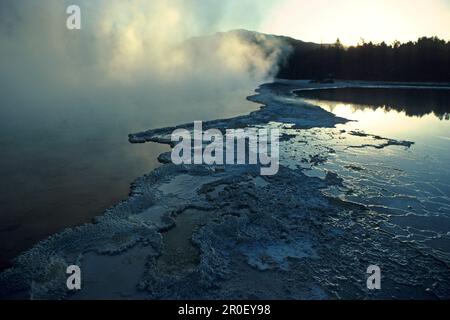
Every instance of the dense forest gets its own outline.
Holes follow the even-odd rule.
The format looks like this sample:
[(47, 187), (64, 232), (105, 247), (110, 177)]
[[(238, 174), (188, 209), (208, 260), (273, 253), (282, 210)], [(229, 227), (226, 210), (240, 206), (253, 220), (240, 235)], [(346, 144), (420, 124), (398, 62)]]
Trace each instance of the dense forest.
[(376, 44), (362, 41), (358, 46), (344, 47), (338, 39), (334, 45), (321, 45), (317, 47), (306, 47), (295, 42), (291, 42), (292, 52), (280, 67), (277, 77), (288, 79), (309, 79), (322, 80), (328, 78), (363, 80), (398, 81), (421, 81), (450, 82), (450, 43), (435, 37), (423, 37), (414, 42), (401, 43), (397, 41), (389, 45), (385, 43)]

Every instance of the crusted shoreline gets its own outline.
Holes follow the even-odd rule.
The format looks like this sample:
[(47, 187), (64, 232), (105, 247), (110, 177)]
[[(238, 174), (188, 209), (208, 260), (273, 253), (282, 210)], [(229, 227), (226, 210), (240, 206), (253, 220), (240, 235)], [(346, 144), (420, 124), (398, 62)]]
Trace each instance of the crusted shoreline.
[[(330, 171), (324, 179), (306, 176), (300, 168), (281, 162), (279, 174), (261, 178), (258, 166), (240, 165), (207, 166), (203, 165), (172, 165), (167, 154), (161, 154), (160, 160), (164, 165), (132, 183), (129, 198), (108, 210), (93, 223), (65, 230), (48, 238), (18, 257), (12, 267), (0, 274), (0, 298), (67, 299), (110, 298), (161, 299), (326, 299), (349, 298), (450, 298), (450, 270), (448, 264), (418, 250), (409, 244), (398, 241), (378, 228), (380, 221), (374, 213), (364, 206), (326, 196), (320, 190), (341, 185), (342, 180)], [(262, 85), (249, 100), (263, 105), (261, 109), (244, 116), (203, 122), (204, 128), (230, 129), (257, 126), (275, 126), (290, 129), (331, 128), (347, 120), (293, 98), (292, 91), (308, 83), (292, 82)], [(171, 145), (170, 134), (176, 128), (192, 129), (192, 123), (175, 127), (158, 129), (128, 135), (131, 143), (152, 141)], [(371, 264), (381, 264), (384, 273), (383, 290), (370, 291), (366, 287), (366, 267)], [(83, 273), (82, 290), (72, 293), (66, 289), (66, 265), (79, 264)], [(372, 140), (374, 144), (357, 146), (381, 148), (391, 145), (408, 147), (413, 143), (353, 132)], [(288, 142), (296, 137), (295, 132), (283, 134), (282, 139)], [(311, 163), (326, 161), (317, 157), (304, 160)], [(302, 148), (299, 140), (293, 147)]]

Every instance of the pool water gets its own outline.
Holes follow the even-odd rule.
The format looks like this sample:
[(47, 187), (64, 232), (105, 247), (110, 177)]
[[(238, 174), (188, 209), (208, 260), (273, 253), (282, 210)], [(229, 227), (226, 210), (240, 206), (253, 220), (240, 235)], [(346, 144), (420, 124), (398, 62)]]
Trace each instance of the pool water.
[[(307, 175), (324, 176), (326, 172), (333, 172), (343, 179), (343, 185), (323, 191), (331, 196), (366, 205), (373, 212), (379, 216), (380, 228), (402, 241), (410, 242), (446, 261), (450, 260), (450, 91), (442, 88), (381, 88), (342, 88), (296, 91), (300, 99), (318, 106), (339, 116), (353, 121), (343, 124), (331, 129), (319, 129), (301, 130), (301, 140), (310, 142), (300, 154), (314, 153), (326, 155), (326, 160), (303, 166)], [(389, 145), (384, 138), (415, 142), (411, 145)], [(284, 150), (292, 157), (292, 150)]]

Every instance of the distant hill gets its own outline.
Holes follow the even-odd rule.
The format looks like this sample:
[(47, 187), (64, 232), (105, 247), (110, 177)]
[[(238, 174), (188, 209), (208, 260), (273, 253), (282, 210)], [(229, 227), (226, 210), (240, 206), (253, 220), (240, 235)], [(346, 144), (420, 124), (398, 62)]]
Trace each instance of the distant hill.
[[(450, 42), (433, 37), (423, 37), (414, 42), (386, 44), (386, 43), (375, 44), (371, 42), (359, 44), (358, 46), (344, 47), (338, 40), (333, 44), (321, 44), (306, 42), (289, 37), (266, 34), (240, 29), (215, 34), (210, 36), (193, 38), (186, 42), (186, 46), (199, 51), (194, 54), (206, 58), (208, 52), (205, 48), (213, 48), (214, 44), (218, 45), (224, 38), (231, 37), (237, 38), (250, 45), (258, 47), (264, 56), (254, 56), (255, 60), (267, 58), (273, 66), (271, 75), (278, 78), (291, 79), (311, 79), (320, 80), (331, 78), (353, 80), (450, 82)], [(253, 57), (246, 56), (250, 66)]]
[(219, 32), (208, 36), (194, 37), (187, 40), (185, 44), (205, 43), (210, 42), (219, 41), (225, 37), (232, 35), (245, 39), (251, 43), (262, 45), (268, 41), (272, 41), (277, 42), (282, 45), (284, 45), (301, 50), (307, 50), (320, 48), (321, 45), (316, 43), (310, 42), (306, 42), (286, 36), (282, 36), (262, 33), (243, 29), (237, 29), (224, 32)]
[[(290, 64), (289, 60), (292, 55), (295, 56), (300, 52), (312, 51), (318, 49), (321, 45), (316, 43), (306, 42), (289, 37), (267, 34), (240, 29), (224, 32), (219, 32), (211, 35), (191, 38), (183, 43), (183, 48), (187, 54), (189, 54), (194, 67), (200, 67), (209, 61), (215, 63), (223, 63), (223, 61), (211, 61), (211, 59), (221, 58), (224, 60), (237, 58), (251, 70), (258, 69), (263, 64), (266, 69), (259, 71), (266, 71), (272, 76), (277, 76), (279, 73), (279, 68)], [(230, 57), (227, 55), (235, 55), (239, 57)]]

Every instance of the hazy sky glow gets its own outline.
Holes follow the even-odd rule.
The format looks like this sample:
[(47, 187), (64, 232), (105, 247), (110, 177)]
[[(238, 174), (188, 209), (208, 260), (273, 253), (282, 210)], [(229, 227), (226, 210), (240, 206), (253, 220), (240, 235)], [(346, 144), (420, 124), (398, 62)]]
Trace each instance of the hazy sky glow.
[(415, 40), (422, 36), (437, 36), (450, 41), (450, 0), (420, 0), (414, 1), (404, 0), (285, 0), (283, 1), (273, 1), (277, 3), (267, 11), (267, 15), (260, 27), (260, 31), (271, 33), (288, 35), (302, 40), (327, 43), (334, 42), (338, 36), (345, 45), (357, 44), (362, 37), (367, 41), (379, 42), (384, 41), (389, 43), (395, 40), (403, 41)]

